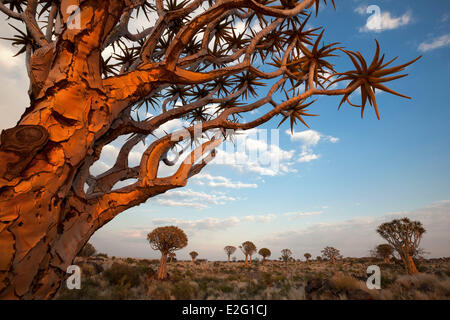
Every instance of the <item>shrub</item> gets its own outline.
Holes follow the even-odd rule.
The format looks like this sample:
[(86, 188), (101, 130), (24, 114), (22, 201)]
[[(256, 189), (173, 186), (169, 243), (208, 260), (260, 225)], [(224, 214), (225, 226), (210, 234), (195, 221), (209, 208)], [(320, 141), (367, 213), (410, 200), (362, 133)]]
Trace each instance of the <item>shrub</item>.
[(149, 291), (149, 295), (152, 299), (157, 300), (168, 300), (171, 298), (170, 285), (169, 283), (165, 282), (158, 282), (156, 286), (151, 288)]
[(100, 287), (98, 282), (91, 279), (87, 279), (82, 282), (81, 290), (70, 290), (63, 284), (56, 299), (59, 300), (96, 300), (103, 299), (102, 292), (99, 288)]
[(97, 273), (95, 266), (89, 263), (83, 263), (79, 265), (81, 267), (82, 275), (89, 276), (91, 276)]
[(382, 272), (381, 275), (381, 288), (385, 288), (391, 285), (396, 282), (397, 277), (394, 275), (387, 274)]
[(186, 300), (193, 299), (193, 298), (195, 294), (195, 289), (193, 285), (187, 280), (183, 280), (176, 283), (174, 287), (172, 289), (172, 293), (178, 301), (179, 300)]
[(259, 281), (253, 280), (255, 281), (249, 281), (247, 287), (246, 292), (247, 290), (247, 294), (249, 297), (253, 297), (255, 296), (261, 291), (265, 289), (267, 287), (263, 284), (258, 282)]
[(92, 244), (88, 243), (87, 242), (83, 248), (82, 248), (78, 254), (79, 257), (88, 257), (93, 256), (96, 252), (96, 250)]
[(219, 290), (225, 293), (229, 293), (233, 292), (234, 288), (231, 286), (225, 283), (223, 283), (218, 286), (218, 288)]
[(136, 262), (136, 260), (132, 258), (128, 258), (125, 260), (128, 264), (132, 264)]
[(360, 286), (358, 280), (357, 280), (351, 276), (345, 275), (341, 273), (336, 273), (330, 280), (330, 285), (335, 288), (339, 290), (360, 289)]
[(104, 277), (107, 279), (110, 284), (117, 285), (124, 285), (128, 284), (132, 287), (139, 285), (139, 276), (134, 267), (114, 262), (110, 268), (103, 272)]

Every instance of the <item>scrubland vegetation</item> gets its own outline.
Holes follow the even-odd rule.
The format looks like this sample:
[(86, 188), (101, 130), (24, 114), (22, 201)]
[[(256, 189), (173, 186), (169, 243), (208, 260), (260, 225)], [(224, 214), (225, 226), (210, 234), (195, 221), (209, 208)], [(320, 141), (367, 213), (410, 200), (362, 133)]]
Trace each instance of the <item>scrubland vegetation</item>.
[[(416, 264), (420, 274), (405, 275), (404, 266), (397, 260), (393, 259), (393, 263), (387, 263), (381, 258), (348, 258), (338, 259), (334, 264), (329, 260), (287, 261), (267, 260), (263, 263), (255, 259), (246, 267), (244, 261), (231, 262), (189, 261), (178, 261), (167, 264), (168, 278), (164, 280), (157, 280), (157, 276), (160, 260), (121, 258), (107, 258), (103, 256), (77, 257), (75, 263), (82, 268), (81, 290), (68, 290), (64, 284), (55, 299), (214, 299), (331, 299), (335, 300), (356, 299), (450, 299), (450, 258), (432, 259), (417, 259)], [(366, 285), (367, 276), (366, 272), (367, 266), (377, 264), (381, 269), (381, 290), (369, 290)]]

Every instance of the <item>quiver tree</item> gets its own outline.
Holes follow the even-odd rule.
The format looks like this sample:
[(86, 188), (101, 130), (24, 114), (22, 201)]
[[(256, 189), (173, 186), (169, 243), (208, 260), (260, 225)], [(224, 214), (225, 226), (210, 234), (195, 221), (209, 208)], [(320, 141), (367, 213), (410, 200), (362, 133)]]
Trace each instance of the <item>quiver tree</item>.
[(194, 262), (196, 258), (198, 255), (199, 254), (195, 251), (193, 251), (188, 254), (191, 256), (192, 262)]
[(292, 253), (290, 249), (285, 249), (281, 250), (281, 260), (287, 264), (289, 261), (292, 255)]
[(387, 244), (381, 244), (377, 246), (376, 245), (374, 252), (376, 257), (383, 259), (384, 259), (385, 263), (391, 264), (391, 261), (390, 259), (393, 254), (394, 250), (394, 249), (391, 245)]
[[(346, 102), (361, 109), (362, 115), (368, 100), (379, 118), (375, 94), (376, 89), (405, 97), (384, 86), (385, 82), (397, 79), (404, 75), (393, 75), (414, 61), (394, 67), (383, 61), (378, 43), (374, 59), (369, 64), (360, 53), (346, 50), (334, 43), (324, 45), (324, 30), (307, 28), (311, 8), (317, 10), (327, 1), (313, 0), (296, 0), (279, 2), (248, 0), (154, 0), (0, 0), (0, 10), (5, 17), (22, 25), (10, 39), (25, 56), (30, 85), (29, 92), (30, 103), (15, 127), (2, 131), (0, 150), (0, 298), (52, 298), (59, 288), (67, 268), (94, 232), (125, 210), (172, 189), (185, 186), (189, 178), (201, 171), (216, 156), (216, 147), (233, 136), (232, 131), (252, 129), (280, 116), (280, 124), (289, 119), (291, 129), (299, 121), (303, 124), (313, 97), (340, 96), (340, 105)], [(90, 170), (107, 146), (122, 144), (112, 167), (99, 174)], [(346, 53), (354, 65), (354, 70), (337, 72), (329, 61), (340, 52)], [(134, 32), (129, 27), (129, 21), (145, 16), (154, 25)], [(130, 153), (140, 143), (145, 145), (140, 161), (133, 165), (129, 160)], [(161, 127), (177, 119), (181, 125), (171, 133), (155, 134)], [(361, 105), (350, 101), (350, 94), (360, 90)], [(174, 168), (172, 174), (160, 175), (161, 163)], [(330, 89), (331, 85), (343, 81), (349, 82), (345, 88)], [(286, 98), (280, 101), (280, 92), (286, 93)], [(126, 185), (114, 187), (124, 180)]]
[(262, 256), (263, 258), (262, 262), (264, 263), (266, 260), (266, 258), (271, 256), (271, 251), (267, 248), (261, 248), (258, 252), (258, 254)]
[(225, 245), (224, 250), (227, 255), (228, 263), (230, 263), (230, 256), (236, 251), (236, 247), (232, 246), (226, 246)]
[(321, 252), (323, 257), (329, 260), (334, 264), (336, 263), (336, 259), (338, 259), (342, 258), (342, 255), (341, 255), (339, 250), (333, 247), (327, 246)]
[(401, 219), (394, 219), (393, 221), (381, 224), (378, 228), (377, 231), (394, 249), (400, 257), (404, 265), (407, 274), (416, 274), (419, 272), (417, 269), (413, 259), (420, 251), (419, 245), (425, 230), (420, 221), (412, 221), (407, 218), (403, 218)]
[(176, 258), (176, 253), (174, 252), (170, 252), (169, 251), (168, 256), (169, 263), (172, 263), (173, 259)]
[(172, 252), (183, 248), (187, 246), (188, 240), (186, 235), (183, 230), (175, 226), (167, 226), (165, 227), (159, 227), (155, 229), (147, 235), (147, 239), (154, 250), (159, 250), (161, 253), (160, 266), (157, 275), (157, 279), (162, 280), (167, 278), (167, 273), (166, 268), (168, 255)]
[(249, 261), (251, 265), (252, 260), (252, 256), (256, 251), (257, 250), (255, 244), (250, 241), (246, 241), (240, 246), (239, 247), (244, 254), (245, 256), (245, 265), (248, 265)]
[(309, 253), (305, 253), (304, 256), (305, 257), (307, 262), (311, 261), (309, 259), (311, 258), (311, 254)]

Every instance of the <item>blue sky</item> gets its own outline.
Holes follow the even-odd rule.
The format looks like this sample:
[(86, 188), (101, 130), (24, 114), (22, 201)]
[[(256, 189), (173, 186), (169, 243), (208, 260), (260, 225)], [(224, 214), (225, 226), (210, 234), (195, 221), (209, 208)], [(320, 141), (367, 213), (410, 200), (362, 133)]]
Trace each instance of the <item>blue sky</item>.
[[(423, 55), (421, 60), (407, 68), (408, 77), (389, 83), (389, 87), (396, 91), (411, 96), (409, 100), (383, 93), (376, 95), (382, 119), (378, 121), (372, 108), (368, 108), (362, 121), (359, 110), (345, 105), (337, 112), (339, 97), (321, 98), (311, 107), (311, 111), (321, 116), (306, 119), (312, 130), (297, 125), (293, 136), (287, 133), (288, 125), (283, 125), (279, 133), (279, 153), (284, 157), (280, 162), (284, 169), (270, 175), (265, 174), (261, 168), (245, 164), (240, 170), (237, 166), (210, 164), (199, 177), (191, 180), (186, 187), (149, 200), (145, 204), (124, 212), (94, 235), (91, 242), (101, 251), (115, 256), (158, 257), (158, 253), (151, 250), (144, 236), (157, 226), (174, 224), (183, 228), (189, 236), (189, 246), (178, 253), (179, 258), (187, 258), (191, 249), (199, 252), (199, 258), (226, 259), (222, 248), (226, 245), (236, 246), (247, 240), (253, 241), (258, 248), (265, 246), (272, 250), (273, 257), (277, 258), (281, 249), (290, 247), (296, 258), (302, 258), (305, 251), (319, 256), (320, 249), (328, 245), (341, 249), (344, 256), (364, 256), (375, 245), (382, 242), (374, 230), (378, 224), (398, 216), (407, 216), (421, 220), (428, 231), (424, 236), (423, 247), (434, 256), (450, 256), (450, 201), (450, 136), (449, 82), (447, 76), (450, 71), (450, 2), (446, 0), (424, 1), (376, 1), (336, 0), (337, 12), (329, 6), (320, 11), (319, 16), (310, 20), (311, 26), (324, 25), (326, 42), (338, 41), (348, 49), (360, 51), (370, 62), (375, 49), (375, 37), (388, 59), (398, 56), (397, 65)], [(370, 30), (370, 16), (365, 9), (369, 5), (377, 5), (381, 10), (383, 31)], [(348, 57), (342, 56), (334, 61), (338, 71), (351, 67)], [(269, 130), (276, 128), (281, 119), (277, 118), (260, 128)], [(18, 77), (5, 67), (7, 80), (4, 86)], [(13, 92), (1, 92), (7, 99), (12, 99)], [(4, 119), (2, 125), (6, 127), (12, 125)], [(236, 256), (239, 260), (243, 255), (236, 251)]]

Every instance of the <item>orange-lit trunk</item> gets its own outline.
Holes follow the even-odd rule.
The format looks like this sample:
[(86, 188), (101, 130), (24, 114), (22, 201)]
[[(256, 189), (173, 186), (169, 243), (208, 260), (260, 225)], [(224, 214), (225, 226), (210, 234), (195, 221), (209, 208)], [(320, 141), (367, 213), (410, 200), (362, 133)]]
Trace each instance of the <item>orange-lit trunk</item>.
[[(98, 227), (98, 221), (94, 220), (94, 213), (89, 211), (82, 201), (76, 197), (72, 190), (74, 178), (94, 139), (93, 128), (102, 116), (92, 109), (95, 99), (99, 102), (103, 100), (99, 95), (81, 86), (75, 88), (59, 89), (53, 98), (49, 97), (43, 102), (37, 103), (33, 108), (41, 110), (29, 114), (22, 119), (19, 126), (6, 131), (16, 135), (18, 144), (33, 145), (39, 134), (48, 135), (47, 139), (38, 142), (27, 163), (21, 162), (25, 153), (15, 151), (16, 146), (2, 142), (0, 154), (0, 252), (0, 298), (38, 298), (47, 299), (52, 297), (58, 288), (67, 268), (79, 251)], [(63, 111), (67, 108), (72, 109), (85, 108), (85, 112), (90, 113), (92, 118), (83, 123), (80, 119), (76, 120), (67, 118), (68, 114)], [(90, 102), (86, 103), (88, 95)]]
[(406, 261), (405, 263), (406, 271), (407, 273), (412, 275), (414, 274), (418, 274), (419, 272), (414, 262), (413, 258), (409, 255), (408, 255), (405, 260)]
[(157, 275), (157, 279), (159, 280), (163, 280), (167, 278), (167, 253), (162, 253), (161, 259), (160, 262), (160, 266)]
[[(58, 42), (41, 48), (34, 53), (30, 62), (31, 76), (30, 106), (22, 116), (17, 126), (3, 132), (0, 150), (0, 299), (48, 299), (53, 297), (63, 281), (67, 268), (92, 234), (108, 220), (108, 216), (100, 218), (85, 201), (77, 195), (75, 178), (87, 156), (93, 155), (93, 142), (103, 135), (109, 128), (113, 119), (109, 98), (102, 85), (100, 65), (100, 50), (102, 42), (117, 22), (124, 3), (118, 0), (85, 0), (83, 4), (80, 29), (65, 30)], [(61, 9), (62, 14), (73, 1), (61, 0)]]
[(248, 254), (246, 254), (245, 257), (245, 264), (247, 267), (248, 263)]

